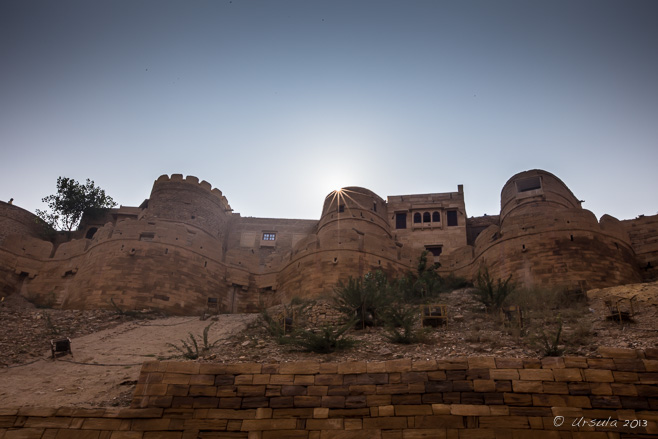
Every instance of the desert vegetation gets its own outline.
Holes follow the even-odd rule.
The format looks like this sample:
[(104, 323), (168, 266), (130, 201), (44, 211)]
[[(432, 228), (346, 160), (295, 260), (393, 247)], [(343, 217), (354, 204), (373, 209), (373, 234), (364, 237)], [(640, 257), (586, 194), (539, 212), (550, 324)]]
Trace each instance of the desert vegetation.
[[(398, 278), (388, 278), (383, 271), (369, 272), (361, 278), (349, 278), (336, 284), (330, 304), (337, 317), (320, 325), (308, 322), (308, 316), (312, 314), (313, 302), (297, 300), (280, 308), (280, 312), (275, 317), (264, 309), (261, 318), (263, 327), (278, 344), (299, 350), (318, 353), (328, 353), (357, 346), (360, 333), (377, 333), (385, 342), (407, 345), (441, 343), (440, 335), (451, 319), (460, 319), (463, 330), (462, 339), (464, 343), (497, 345), (510, 342), (522, 349), (532, 351), (541, 356), (554, 356), (576, 351), (590, 342), (593, 334), (581, 317), (590, 312), (583, 294), (552, 289), (534, 289), (518, 288), (511, 276), (504, 279), (493, 278), (486, 266), (482, 267), (472, 286), (459, 277), (442, 278), (437, 271), (438, 266), (427, 264), (427, 254), (423, 253), (419, 259), (416, 270)], [(472, 324), (463, 321), (464, 317), (449, 305), (445, 307), (446, 316), (432, 315), (421, 305), (443, 303), (455, 289), (471, 300), (469, 318)], [(508, 338), (504, 341), (494, 335), (492, 329)]]

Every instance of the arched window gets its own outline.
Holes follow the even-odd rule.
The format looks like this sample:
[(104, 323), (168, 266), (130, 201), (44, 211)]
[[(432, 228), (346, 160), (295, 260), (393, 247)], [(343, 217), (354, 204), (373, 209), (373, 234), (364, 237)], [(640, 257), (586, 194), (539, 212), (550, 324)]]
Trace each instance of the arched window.
[(432, 215), (432, 222), (440, 222), (440, 213), (438, 211), (434, 211)]
[(429, 212), (424, 212), (423, 217), (423, 222), (425, 223), (429, 223), (431, 220), (431, 216)]
[(90, 228), (89, 228), (85, 236), (86, 239), (92, 239), (98, 229), (96, 227), (92, 227)]
[(415, 213), (414, 214), (414, 223), (421, 223), (421, 214), (417, 212)]

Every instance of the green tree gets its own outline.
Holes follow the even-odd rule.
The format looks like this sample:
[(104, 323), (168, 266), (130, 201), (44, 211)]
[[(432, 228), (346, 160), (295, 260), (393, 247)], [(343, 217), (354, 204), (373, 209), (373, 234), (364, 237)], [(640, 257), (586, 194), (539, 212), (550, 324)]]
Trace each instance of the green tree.
[(42, 201), (48, 205), (49, 211), (41, 210), (37, 209), (35, 214), (55, 229), (70, 231), (79, 224), (81, 218), (84, 213), (94, 209), (110, 208), (117, 205), (112, 198), (106, 195), (104, 190), (95, 186), (94, 182), (89, 179), (86, 180), (86, 184), (81, 184), (73, 179), (65, 177), (58, 177), (57, 182), (57, 193), (43, 198)]

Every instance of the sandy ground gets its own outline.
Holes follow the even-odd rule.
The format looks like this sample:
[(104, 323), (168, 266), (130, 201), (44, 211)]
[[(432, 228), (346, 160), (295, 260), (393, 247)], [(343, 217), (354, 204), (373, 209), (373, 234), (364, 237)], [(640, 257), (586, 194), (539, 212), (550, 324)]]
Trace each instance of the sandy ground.
[[(49, 351), (32, 363), (0, 369), (0, 407), (31, 406), (83, 406), (114, 405), (125, 405), (125, 400), (130, 398), (143, 361), (161, 358), (169, 358), (179, 354), (168, 343), (181, 345), (180, 339), (188, 338), (190, 332), (200, 338), (203, 331), (212, 321), (201, 321), (199, 317), (172, 317), (157, 320), (128, 322), (115, 327), (81, 337), (72, 339), (72, 355), (66, 355), (52, 361)], [(209, 331), (209, 341), (224, 340), (235, 336), (258, 315), (220, 315)]]

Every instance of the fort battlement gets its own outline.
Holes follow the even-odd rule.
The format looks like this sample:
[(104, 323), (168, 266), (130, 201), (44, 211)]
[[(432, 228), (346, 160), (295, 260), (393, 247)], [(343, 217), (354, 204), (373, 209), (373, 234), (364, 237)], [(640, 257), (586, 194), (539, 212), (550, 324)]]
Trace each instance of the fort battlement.
[(332, 294), (336, 282), (380, 269), (393, 277), (414, 269), (422, 251), (430, 252), (429, 262), (440, 262), (442, 275), (454, 274), (472, 280), (484, 266), (497, 278), (511, 277), (521, 287), (596, 288), (652, 279), (658, 265), (658, 216), (621, 221), (604, 214), (598, 221), (592, 212), (585, 210), (566, 184), (549, 172), (535, 169), (514, 175), (501, 189), (501, 214), (477, 218), (467, 217), (463, 185), (455, 192), (388, 196), (387, 200), (363, 187), (347, 187), (326, 196), (319, 220), (303, 220), (242, 217), (232, 210), (223, 192), (194, 176), (162, 175), (155, 181), (149, 198), (138, 207), (111, 209), (98, 218), (85, 218), (79, 231), (47, 241), (33, 214), (6, 203), (0, 203), (0, 289), (6, 294), (19, 293), (36, 302), (50, 300), (54, 293), (56, 306), (72, 308), (110, 308), (111, 299), (123, 309), (161, 309), (173, 314), (197, 313), (206, 308), (207, 299), (215, 299), (223, 312), (257, 312), (259, 303), (279, 304), (295, 297), (317, 298)]
[(232, 211), (227, 199), (218, 188), (212, 188), (211, 184), (205, 180), (199, 181), (198, 177), (189, 175), (185, 177), (181, 174), (172, 174), (169, 177), (167, 174), (163, 174), (154, 181), (154, 189), (161, 184), (170, 182), (188, 184), (193, 187), (198, 187), (207, 191), (219, 200), (226, 211), (228, 212)]

